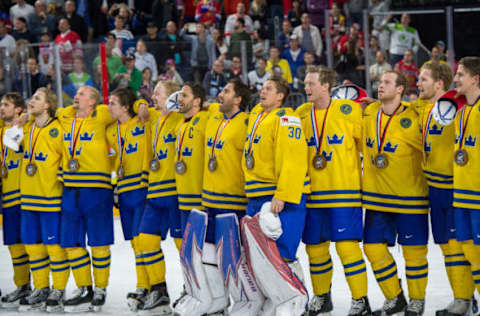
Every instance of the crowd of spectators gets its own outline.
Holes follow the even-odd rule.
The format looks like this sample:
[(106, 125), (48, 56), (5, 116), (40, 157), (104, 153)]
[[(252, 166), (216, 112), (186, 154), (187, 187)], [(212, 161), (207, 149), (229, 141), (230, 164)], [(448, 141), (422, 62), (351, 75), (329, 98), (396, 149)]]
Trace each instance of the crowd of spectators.
[[(295, 92), (303, 93), (303, 82), (307, 65), (327, 63), (325, 35), (329, 33), (335, 68), (341, 81), (346, 79), (365, 88), (367, 71), (375, 92), (381, 71), (395, 68), (408, 76), (410, 93), (415, 93), (419, 67), (415, 63), (415, 55), (421, 46), (420, 36), (410, 21), (410, 16), (375, 15), (371, 18), (368, 53), (370, 69), (366, 67), (365, 35), (362, 31), (364, 8), (375, 13), (389, 12), (392, 0), (231, 0), (227, 1), (207, 0), (26, 0), (1, 0), (0, 5), (0, 42), (2, 65), (8, 60), (19, 61), (8, 68), (13, 77), (11, 89), (29, 94), (39, 86), (48, 86), (56, 90), (59, 68), (64, 98), (71, 98), (81, 85), (91, 85), (101, 89), (102, 81), (101, 65), (97, 43), (105, 42), (109, 90), (121, 86), (130, 87), (137, 95), (150, 98), (155, 81), (172, 79), (181, 85), (185, 79), (202, 82), (209, 96), (215, 98), (229, 79), (237, 77), (247, 83), (253, 92), (258, 92), (266, 79), (275, 74), (284, 77)], [(446, 62), (445, 43), (441, 40), (431, 49), (431, 62)], [(0, 67), (0, 94), (6, 90), (4, 67)], [(55, 68), (53, 42), (58, 48), (60, 67)], [(324, 11), (328, 9), (330, 14), (326, 24)]]

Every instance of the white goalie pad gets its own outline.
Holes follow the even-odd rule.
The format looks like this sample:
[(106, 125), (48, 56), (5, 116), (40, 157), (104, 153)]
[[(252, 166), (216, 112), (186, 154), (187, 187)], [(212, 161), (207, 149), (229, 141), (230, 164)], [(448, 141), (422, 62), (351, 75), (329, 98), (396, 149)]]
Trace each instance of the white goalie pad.
[(252, 273), (247, 265), (244, 252), (242, 251), (238, 219), (235, 214), (222, 214), (216, 216), (215, 235), (217, 253), (218, 265), (222, 274), (223, 282), (233, 300), (233, 305), (229, 315), (234, 316), (254, 316), (258, 315), (262, 306), (264, 301), (264, 297), (257, 285)]
[(242, 220), (242, 238), (246, 252), (248, 263), (255, 276), (258, 285), (264, 294), (268, 299), (266, 307), (260, 315), (281, 315), (300, 316), (305, 310), (305, 306), (308, 300), (307, 291), (301, 281), (288, 265), (281, 257), (275, 241), (265, 235), (262, 231), (258, 222), (259, 214), (253, 217), (245, 216)]

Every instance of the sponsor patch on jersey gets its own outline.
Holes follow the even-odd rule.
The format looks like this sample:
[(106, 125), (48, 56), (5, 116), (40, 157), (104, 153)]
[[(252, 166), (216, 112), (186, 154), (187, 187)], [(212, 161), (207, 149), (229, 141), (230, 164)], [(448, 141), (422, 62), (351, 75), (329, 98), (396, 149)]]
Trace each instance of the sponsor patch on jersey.
[(53, 128), (49, 130), (49, 134), (52, 138), (56, 138), (58, 136), (59, 132), (57, 128)]
[(352, 108), (351, 105), (347, 104), (343, 104), (340, 108), (340, 109), (343, 114), (347, 114), (347, 115), (351, 113), (352, 112)]
[(283, 126), (296, 126), (301, 127), (301, 122), (299, 118), (294, 116), (282, 116), (280, 119), (280, 125)]
[(400, 123), (403, 128), (408, 128), (410, 127), (412, 123), (411, 119), (407, 118), (402, 118), (404, 119), (401, 119)]
[(199, 122), (200, 118), (198, 117), (194, 119), (196, 120), (193, 121), (193, 125), (195, 125)]
[(286, 111), (283, 109), (282, 109), (278, 111), (277, 110), (276, 115), (277, 115), (281, 117), (285, 115)]

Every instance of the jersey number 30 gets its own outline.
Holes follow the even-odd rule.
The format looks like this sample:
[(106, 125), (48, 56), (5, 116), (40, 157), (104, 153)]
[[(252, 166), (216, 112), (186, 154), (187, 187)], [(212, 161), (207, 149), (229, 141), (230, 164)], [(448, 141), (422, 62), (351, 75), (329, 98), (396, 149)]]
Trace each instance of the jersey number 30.
[(289, 127), (288, 128), (289, 132), (288, 136), (291, 138), (293, 138), (300, 139), (302, 131), (301, 128), (296, 128), (291, 126)]

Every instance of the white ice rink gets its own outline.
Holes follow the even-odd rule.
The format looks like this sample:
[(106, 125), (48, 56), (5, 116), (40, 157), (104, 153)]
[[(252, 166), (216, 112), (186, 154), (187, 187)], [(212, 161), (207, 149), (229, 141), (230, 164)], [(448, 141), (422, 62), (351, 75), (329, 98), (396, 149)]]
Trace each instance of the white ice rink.
[[(102, 312), (97, 314), (106, 315), (131, 315), (126, 304), (126, 294), (136, 288), (136, 277), (133, 252), (129, 242), (124, 241), (119, 219), (115, 219), (115, 237), (116, 243), (111, 248), (111, 266), (110, 283), (107, 290), (107, 300)], [(429, 277), (427, 291), (425, 316), (435, 315), (435, 310), (445, 307), (452, 300), (452, 294), (448, 282), (440, 249), (430, 238), (428, 257), (429, 269)], [(332, 243), (331, 253), (334, 264), (334, 269), (332, 289), (332, 298), (334, 306), (333, 315), (346, 315), (350, 306), (350, 293), (343, 272), (343, 268)], [(171, 300), (174, 301), (179, 295), (182, 289), (183, 279), (177, 250), (172, 240), (168, 238), (162, 247), (165, 255), (167, 284)], [(2, 242), (0, 247), (0, 288), (4, 294), (14, 289), (10, 256), (7, 248)], [(369, 300), (373, 310), (383, 305), (384, 298), (373, 276), (370, 265), (367, 263)], [(407, 293), (407, 288), (405, 280), (404, 265), (400, 248), (397, 246), (390, 249), (396, 260), (399, 274), (402, 279), (403, 288)], [(308, 262), (303, 243), (299, 248), (298, 255), (302, 264), (306, 278), (306, 282), (310, 295), (312, 295), (312, 289), (308, 272)], [(75, 287), (72, 275), (71, 274), (67, 290), (67, 296), (71, 295)], [(16, 312), (0, 310), (1, 315), (20, 315)], [(38, 313), (22, 314), (25, 315), (39, 315)]]

